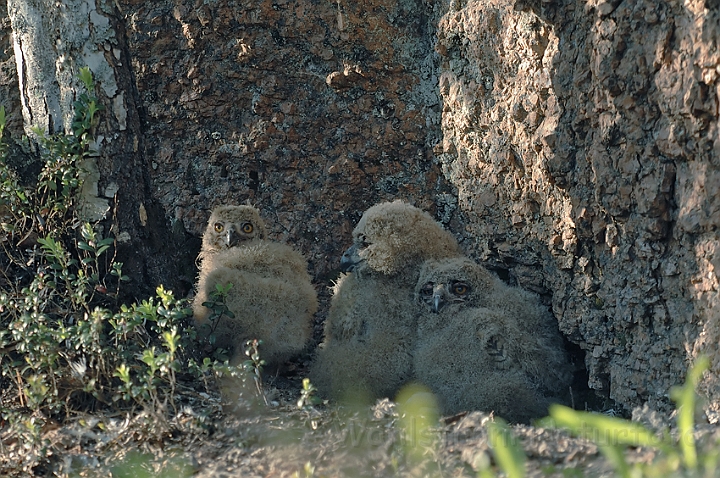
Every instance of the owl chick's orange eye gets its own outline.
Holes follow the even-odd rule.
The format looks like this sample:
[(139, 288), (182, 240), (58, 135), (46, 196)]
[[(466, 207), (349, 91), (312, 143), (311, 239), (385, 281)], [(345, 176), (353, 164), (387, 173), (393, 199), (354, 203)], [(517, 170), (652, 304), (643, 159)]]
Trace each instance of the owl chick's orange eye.
[(254, 228), (252, 224), (250, 223), (244, 223), (241, 227), (242, 232), (246, 234), (249, 234), (253, 232)]
[(452, 290), (453, 294), (458, 295), (465, 295), (469, 292), (469, 288), (466, 284), (458, 282), (452, 285)]
[(214, 228), (215, 232), (219, 233), (223, 232), (224, 228), (224, 226), (223, 224), (218, 222), (214, 224)]

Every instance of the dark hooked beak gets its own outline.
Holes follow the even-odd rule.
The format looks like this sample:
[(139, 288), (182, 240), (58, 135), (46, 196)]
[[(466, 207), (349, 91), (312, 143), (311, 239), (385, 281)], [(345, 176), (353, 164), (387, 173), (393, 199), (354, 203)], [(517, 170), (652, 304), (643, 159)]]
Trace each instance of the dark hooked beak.
[(353, 245), (344, 252), (341, 258), (340, 264), (340, 268), (342, 272), (352, 272), (355, 268), (362, 260), (357, 254), (357, 246)]
[(227, 248), (232, 247), (233, 247), (238, 245), (240, 241), (240, 238), (235, 229), (231, 227), (227, 231), (225, 239)]

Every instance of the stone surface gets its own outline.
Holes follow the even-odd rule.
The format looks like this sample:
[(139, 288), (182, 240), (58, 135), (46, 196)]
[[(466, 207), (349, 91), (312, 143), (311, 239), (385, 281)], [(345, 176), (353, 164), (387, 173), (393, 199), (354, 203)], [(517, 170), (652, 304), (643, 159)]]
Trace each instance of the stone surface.
[(433, 213), (448, 211), (448, 221), (454, 205), (440, 202), (451, 190), (433, 161), (432, 146), (438, 140), (440, 104), (432, 68), (432, 39), (426, 6), (419, 2), (298, 2), (276, 1), (246, 2), (225, 0), (212, 2), (175, 1), (127, 2), (128, 32), (139, 92), (147, 109), (148, 157), (152, 160), (151, 179), (157, 198), (178, 230), (199, 237), (212, 207), (218, 204), (251, 202), (259, 208), (270, 226), (273, 239), (289, 242), (307, 254), (312, 274), (324, 285), (336, 273), (341, 253), (350, 244), (350, 232), (364, 210), (376, 202), (397, 197), (406, 198)]
[[(480, 259), (541, 275), (530, 282), (552, 294), (553, 310), (565, 335), (585, 351), (590, 386), (626, 407), (646, 402), (655, 407), (667, 407), (669, 387), (683, 380), (687, 364), (702, 352), (713, 357), (713, 369), (702, 386), (711, 396), (709, 408), (718, 408), (718, 326), (719, 312), (717, 255), (720, 244), (718, 102), (720, 15), (717, 8), (707, 9), (702, 2), (575, 2), (546, 2), (539, 6), (522, 6), (503, 0), (469, 2), (439, 21), (437, 50), (441, 57), (440, 89), (443, 99), (443, 153), (439, 155), (445, 176), (458, 188), (458, 205), (469, 217), (465, 228), (475, 240), (471, 249)], [(524, 281), (526, 274), (517, 274), (522, 286)]]

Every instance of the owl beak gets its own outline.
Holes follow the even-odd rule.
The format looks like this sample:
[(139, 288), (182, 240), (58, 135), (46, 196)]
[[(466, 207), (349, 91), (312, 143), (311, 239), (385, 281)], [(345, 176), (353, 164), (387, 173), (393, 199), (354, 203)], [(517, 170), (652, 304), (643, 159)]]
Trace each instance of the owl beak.
[(442, 296), (442, 291), (437, 289), (433, 295), (432, 310), (434, 313), (438, 313), (445, 303), (445, 302)]
[(447, 291), (445, 287), (441, 284), (436, 284), (434, 287), (431, 306), (434, 313), (439, 313), (444, 306), (447, 302)]
[(342, 272), (349, 272), (353, 271), (356, 267), (363, 259), (358, 256), (357, 251), (357, 246), (353, 245), (344, 252), (341, 258), (340, 264), (340, 268)]
[(226, 245), (229, 249), (229, 247), (233, 247), (238, 245), (240, 241), (240, 238), (234, 228), (229, 228), (227, 232), (225, 237)]

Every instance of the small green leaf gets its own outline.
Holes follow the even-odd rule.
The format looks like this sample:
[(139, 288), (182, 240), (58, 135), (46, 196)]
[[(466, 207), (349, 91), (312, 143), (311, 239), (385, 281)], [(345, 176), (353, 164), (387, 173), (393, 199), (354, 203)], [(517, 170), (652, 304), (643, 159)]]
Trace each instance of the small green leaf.
[(130, 382), (130, 377), (129, 370), (126, 364), (122, 363), (118, 368), (117, 366), (116, 372), (114, 372), (113, 376), (120, 378), (124, 383), (129, 384)]
[(92, 246), (91, 247), (88, 243), (81, 241), (79, 241), (78, 244), (78, 248), (82, 250), (88, 251), (92, 251), (94, 250)]
[(79, 76), (85, 87), (90, 92), (93, 88), (93, 76), (91, 71), (89, 67), (80, 68)]

